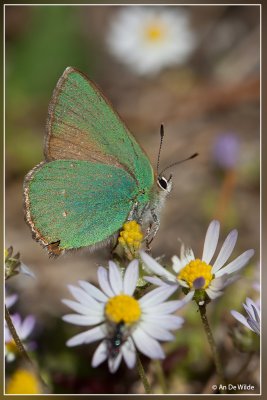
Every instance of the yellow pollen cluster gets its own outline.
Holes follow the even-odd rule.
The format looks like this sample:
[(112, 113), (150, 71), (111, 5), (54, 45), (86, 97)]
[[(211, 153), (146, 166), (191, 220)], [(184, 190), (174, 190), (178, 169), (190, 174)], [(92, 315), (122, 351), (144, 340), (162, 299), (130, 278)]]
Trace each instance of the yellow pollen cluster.
[(135, 250), (140, 248), (141, 243), (143, 239), (143, 234), (141, 230), (140, 225), (135, 221), (129, 221), (124, 224), (119, 236), (118, 241), (122, 246), (127, 246), (131, 249)]
[(35, 375), (29, 371), (24, 369), (18, 369), (11, 377), (7, 385), (7, 394), (39, 394), (41, 393), (41, 389), (38, 381)]
[(151, 42), (156, 42), (161, 41), (165, 34), (164, 29), (162, 25), (156, 21), (155, 22), (148, 26), (145, 31), (145, 35), (147, 39)]
[(123, 322), (126, 324), (130, 324), (134, 323), (140, 319), (141, 313), (141, 309), (139, 304), (137, 300), (128, 295), (122, 294), (113, 297), (109, 299), (106, 305), (105, 310), (106, 315), (109, 320), (116, 323)]
[(205, 282), (202, 288), (206, 289), (209, 285), (213, 277), (211, 270), (212, 268), (211, 266), (207, 264), (203, 261), (199, 259), (194, 259), (196, 260), (193, 260), (182, 269), (179, 274), (177, 278), (184, 281), (188, 284), (191, 289), (194, 285), (194, 281), (199, 278), (204, 278)]

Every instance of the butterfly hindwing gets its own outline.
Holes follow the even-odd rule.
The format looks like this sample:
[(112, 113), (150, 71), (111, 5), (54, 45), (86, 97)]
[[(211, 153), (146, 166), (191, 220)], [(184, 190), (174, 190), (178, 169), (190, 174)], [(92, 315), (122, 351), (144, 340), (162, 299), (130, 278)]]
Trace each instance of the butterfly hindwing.
[[(133, 204), (133, 200), (137, 195), (137, 186), (133, 178), (124, 170), (114, 166), (79, 160), (57, 160), (47, 163), (42, 163), (30, 172), (26, 177), (24, 191), (25, 195), (26, 217), (28, 223), (31, 227), (34, 237), (45, 246), (51, 246), (55, 243), (60, 251), (94, 245), (108, 238), (118, 231), (126, 220)], [(50, 252), (56, 254), (56, 250)]]

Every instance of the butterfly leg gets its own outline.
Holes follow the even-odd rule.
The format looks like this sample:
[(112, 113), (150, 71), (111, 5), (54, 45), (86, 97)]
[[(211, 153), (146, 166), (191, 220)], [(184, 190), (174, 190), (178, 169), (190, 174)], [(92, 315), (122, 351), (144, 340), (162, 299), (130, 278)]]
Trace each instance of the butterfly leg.
[(150, 248), (150, 246), (153, 240), (157, 233), (160, 226), (160, 220), (154, 209), (151, 209), (152, 222), (148, 228), (147, 231), (146, 237), (145, 237), (147, 245), (147, 248)]

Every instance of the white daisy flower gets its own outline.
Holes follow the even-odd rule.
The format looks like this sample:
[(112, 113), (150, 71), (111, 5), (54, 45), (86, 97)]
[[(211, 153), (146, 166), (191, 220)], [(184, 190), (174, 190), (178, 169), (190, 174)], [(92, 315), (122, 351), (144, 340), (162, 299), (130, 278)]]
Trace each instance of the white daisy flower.
[(156, 288), (138, 299), (133, 296), (138, 278), (138, 261), (134, 260), (130, 263), (122, 277), (120, 270), (114, 262), (109, 261), (109, 271), (101, 266), (98, 270), (98, 279), (101, 290), (86, 281), (79, 281), (80, 287), (69, 285), (69, 289), (76, 301), (68, 300), (61, 301), (77, 313), (63, 316), (63, 320), (76, 325), (92, 327), (68, 340), (67, 346), (75, 346), (101, 340), (93, 356), (92, 366), (96, 367), (107, 359), (110, 372), (114, 373), (118, 368), (123, 357), (128, 368), (133, 368), (136, 361), (136, 349), (152, 359), (164, 359), (164, 353), (159, 341), (167, 341), (175, 339), (173, 335), (168, 331), (180, 328), (183, 322), (183, 318), (171, 314), (182, 306), (182, 301), (164, 301), (175, 291), (168, 288)]
[(208, 300), (212, 300), (220, 296), (224, 287), (231, 283), (234, 279), (230, 275), (244, 267), (248, 262), (255, 252), (251, 249), (246, 251), (231, 262), (225, 265), (232, 253), (236, 243), (238, 234), (237, 230), (231, 231), (226, 238), (214, 263), (210, 263), (213, 257), (218, 243), (220, 227), (220, 223), (214, 219), (209, 226), (206, 234), (202, 258), (195, 258), (192, 248), (186, 248), (182, 244), (180, 258), (176, 256), (172, 256), (174, 274), (168, 271), (150, 256), (144, 252), (140, 252), (141, 257), (148, 269), (165, 280), (153, 277), (144, 277), (148, 281), (159, 286), (170, 284), (177, 287), (181, 286), (187, 294), (185, 301), (190, 301), (193, 297), (201, 305)]
[(107, 43), (111, 53), (121, 61), (126, 64), (135, 72), (142, 75), (145, 74), (157, 73), (163, 68), (177, 64), (183, 64), (188, 58), (195, 47), (195, 38), (189, 26), (188, 15), (184, 9), (161, 7), (125, 7), (114, 17), (107, 35)]
[[(21, 341), (25, 345), (26, 350), (32, 350), (35, 346), (34, 342), (27, 342), (27, 340), (31, 334), (35, 326), (36, 321), (34, 316), (30, 315), (23, 320), (19, 314), (11, 315), (12, 322)], [(5, 321), (5, 353), (7, 361), (13, 361), (16, 357), (18, 350), (12, 336)]]
[(231, 310), (231, 315), (245, 326), (257, 334), (260, 335), (260, 309), (258, 305), (251, 299), (250, 298), (246, 298), (246, 303), (243, 303), (243, 306), (247, 314), (248, 315), (244, 316), (240, 313), (234, 310)]

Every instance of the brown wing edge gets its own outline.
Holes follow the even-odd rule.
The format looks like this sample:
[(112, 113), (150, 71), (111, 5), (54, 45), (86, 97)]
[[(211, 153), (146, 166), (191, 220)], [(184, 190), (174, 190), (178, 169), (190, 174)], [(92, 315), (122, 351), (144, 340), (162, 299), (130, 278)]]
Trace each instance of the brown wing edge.
[(33, 178), (34, 174), (47, 162), (43, 161), (37, 165), (31, 170), (28, 173), (25, 177), (23, 185), (23, 201), (24, 217), (25, 221), (30, 228), (32, 234), (32, 238), (36, 241), (48, 252), (49, 256), (55, 258), (66, 253), (75, 252), (82, 249), (87, 249), (91, 252), (104, 247), (110, 245), (114, 246), (114, 241), (117, 240), (119, 230), (107, 238), (102, 241), (95, 244), (78, 248), (72, 249), (68, 249), (60, 248), (60, 239), (56, 241), (52, 242), (48, 242), (38, 229), (37, 229), (33, 220), (32, 219), (30, 209), (29, 188), (29, 184)]
[[(126, 131), (131, 137), (138, 145), (141, 149), (144, 154), (148, 159), (150, 161), (148, 156), (146, 152), (140, 144), (136, 139), (131, 133), (126, 124), (122, 118), (105, 95), (103, 93), (99, 86), (88, 78), (85, 74), (76, 68), (70, 66), (65, 69), (63, 73), (59, 79), (54, 90), (48, 107), (48, 115), (46, 123), (46, 131), (44, 145), (44, 154), (47, 161), (53, 160), (49, 153), (49, 141), (51, 134), (51, 129), (53, 121), (54, 113), (54, 108), (58, 97), (62, 89), (62, 87), (69, 74), (73, 73), (77, 73), (81, 75), (91, 86), (95, 88), (96, 91), (100, 93), (101, 96), (107, 104), (112, 109), (114, 113), (118, 118), (120, 120)], [(128, 169), (123, 166), (126, 171), (132, 175)], [(153, 168), (154, 176), (154, 180), (156, 175)]]

